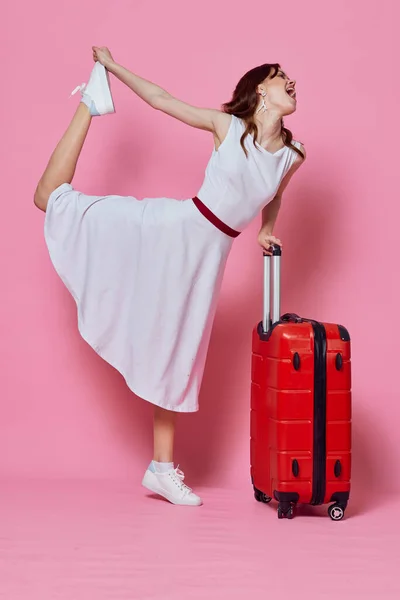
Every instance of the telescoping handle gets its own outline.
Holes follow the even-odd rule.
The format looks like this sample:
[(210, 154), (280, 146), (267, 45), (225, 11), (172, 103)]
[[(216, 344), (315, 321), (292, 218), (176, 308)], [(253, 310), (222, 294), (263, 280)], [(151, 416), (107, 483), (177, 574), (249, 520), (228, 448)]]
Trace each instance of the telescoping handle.
[[(281, 250), (280, 246), (275, 244), (271, 247), (272, 257), (264, 252), (264, 276), (263, 309), (263, 331), (266, 333), (274, 323), (278, 322), (280, 318), (281, 286)], [(271, 292), (271, 279), (272, 281), (272, 295)], [(271, 261), (272, 263), (272, 273), (271, 270)], [(271, 309), (271, 302), (272, 304), (272, 312)]]

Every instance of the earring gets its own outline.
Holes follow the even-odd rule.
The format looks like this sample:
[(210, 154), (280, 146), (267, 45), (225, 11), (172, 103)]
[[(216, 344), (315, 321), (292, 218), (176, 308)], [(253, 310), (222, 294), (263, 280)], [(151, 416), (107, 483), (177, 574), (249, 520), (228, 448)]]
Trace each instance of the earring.
[(259, 107), (256, 112), (257, 115), (260, 111), (265, 112), (267, 111), (267, 109), (264, 98), (266, 97), (266, 93), (264, 90), (261, 94), (262, 98), (262, 101)]

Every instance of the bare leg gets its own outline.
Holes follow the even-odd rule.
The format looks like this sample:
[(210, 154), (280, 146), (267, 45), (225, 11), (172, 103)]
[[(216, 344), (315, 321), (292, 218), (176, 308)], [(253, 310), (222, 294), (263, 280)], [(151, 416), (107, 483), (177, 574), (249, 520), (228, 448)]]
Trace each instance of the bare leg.
[(85, 104), (80, 103), (70, 125), (54, 151), (46, 168), (39, 182), (35, 193), (34, 200), (35, 205), (41, 210), (46, 211), (49, 196), (57, 187), (63, 183), (71, 183), (74, 175), (77, 163), (79, 157), (91, 123), (91, 116), (88, 108)]
[(177, 413), (173, 411), (166, 410), (159, 407), (155, 407), (154, 412), (154, 457), (153, 462), (146, 471), (141, 484), (150, 491), (163, 497), (174, 504), (183, 505), (200, 506), (202, 502), (201, 498), (192, 491), (184, 482), (184, 474), (177, 469), (173, 468), (173, 452), (175, 428)]
[(164, 463), (173, 462), (173, 457), (174, 437), (177, 412), (166, 410), (159, 407), (155, 407), (154, 414), (154, 453), (153, 460), (157, 462)]

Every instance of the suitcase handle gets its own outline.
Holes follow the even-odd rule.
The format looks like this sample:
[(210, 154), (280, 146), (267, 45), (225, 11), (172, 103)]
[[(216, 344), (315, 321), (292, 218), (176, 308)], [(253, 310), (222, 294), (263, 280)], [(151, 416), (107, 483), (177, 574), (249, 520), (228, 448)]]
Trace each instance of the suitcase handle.
[[(264, 333), (267, 333), (271, 326), (280, 320), (280, 307), (281, 285), (281, 280), (280, 276), (281, 272), (281, 247), (275, 244), (271, 246), (272, 256), (264, 252), (264, 270), (263, 313), (263, 320), (262, 324)], [(271, 259), (272, 261), (272, 299), (271, 296)], [(272, 301), (272, 313), (271, 310), (271, 299)]]
[(298, 323), (302, 323), (303, 321), (303, 319), (298, 315), (294, 313), (287, 313), (281, 317), (281, 321), (288, 322)]

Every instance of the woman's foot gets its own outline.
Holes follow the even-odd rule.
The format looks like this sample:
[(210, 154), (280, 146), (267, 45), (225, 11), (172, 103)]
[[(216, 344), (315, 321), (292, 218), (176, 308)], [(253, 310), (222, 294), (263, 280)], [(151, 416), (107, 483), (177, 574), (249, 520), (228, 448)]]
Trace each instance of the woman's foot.
[(82, 101), (89, 109), (91, 116), (97, 116), (114, 113), (115, 111), (114, 105), (111, 93), (109, 78), (108, 73), (104, 66), (97, 62), (96, 62), (91, 74), (88, 84), (83, 84), (75, 88), (71, 95), (71, 96), (80, 91), (82, 95)]
[(195, 494), (184, 482), (184, 473), (177, 468), (171, 467), (161, 473), (154, 465), (153, 461), (147, 469), (142, 482), (143, 486), (150, 491), (163, 497), (173, 504), (177, 505), (196, 506), (200, 506), (202, 502), (201, 498)]

